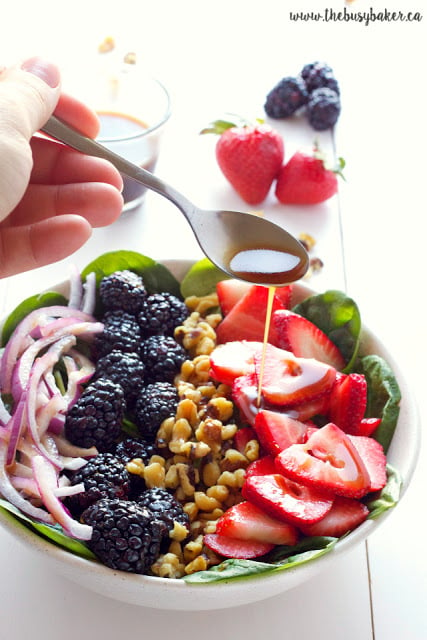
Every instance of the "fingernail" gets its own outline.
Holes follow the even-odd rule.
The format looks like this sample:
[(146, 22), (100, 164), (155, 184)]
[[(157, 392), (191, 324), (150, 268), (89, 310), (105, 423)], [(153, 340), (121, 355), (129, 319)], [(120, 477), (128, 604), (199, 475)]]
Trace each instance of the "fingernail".
[(27, 60), (20, 66), (23, 70), (33, 74), (41, 79), (52, 88), (58, 87), (60, 80), (60, 74), (58, 68), (50, 62), (38, 57), (34, 57)]

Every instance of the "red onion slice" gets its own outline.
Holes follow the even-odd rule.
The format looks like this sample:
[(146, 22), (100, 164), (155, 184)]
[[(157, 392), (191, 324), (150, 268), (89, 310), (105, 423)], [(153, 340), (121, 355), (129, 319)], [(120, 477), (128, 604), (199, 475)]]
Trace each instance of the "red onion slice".
[(32, 466), (35, 478), (43, 503), (47, 509), (52, 515), (56, 522), (61, 525), (63, 529), (73, 537), (82, 540), (90, 540), (92, 535), (92, 527), (81, 523), (73, 519), (67, 511), (61, 501), (56, 494), (58, 487), (58, 481), (55, 469), (46, 458), (40, 455), (35, 455), (32, 461)]

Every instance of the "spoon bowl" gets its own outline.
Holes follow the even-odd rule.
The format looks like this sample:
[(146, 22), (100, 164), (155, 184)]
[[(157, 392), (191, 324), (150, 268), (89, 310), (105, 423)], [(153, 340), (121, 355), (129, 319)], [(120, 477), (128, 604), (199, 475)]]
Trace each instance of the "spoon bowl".
[(284, 286), (301, 278), (307, 271), (309, 264), (309, 258), (302, 244), (282, 227), (254, 214), (223, 210), (204, 210), (197, 207), (178, 191), (155, 175), (120, 156), (94, 140), (83, 135), (55, 116), (51, 116), (42, 129), (45, 134), (83, 153), (108, 160), (123, 174), (141, 183), (145, 186), (170, 200), (186, 218), (204, 254), (219, 268), (231, 277), (266, 286)]

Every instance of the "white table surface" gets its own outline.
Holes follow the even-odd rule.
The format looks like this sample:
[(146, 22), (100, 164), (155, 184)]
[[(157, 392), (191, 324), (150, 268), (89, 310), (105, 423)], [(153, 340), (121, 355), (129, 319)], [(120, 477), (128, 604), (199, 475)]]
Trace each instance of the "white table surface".
[[(341, 0), (325, 3), (321, 0), (205, 2), (195, 0), (115, 3), (85, 2), (61, 3), (42, 0), (38, 3), (22, 2), (6, 9), (0, 24), (0, 64), (42, 53), (67, 68), (84, 65), (85, 56), (106, 36), (114, 36), (124, 52), (132, 50), (170, 87), (174, 112), (166, 133), (158, 173), (201, 206), (248, 209), (226, 184), (213, 158), (214, 138), (197, 136), (201, 127), (227, 110), (261, 117), (265, 94), (282, 76), (296, 74), (306, 62), (324, 59), (334, 68), (342, 89), (343, 112), (336, 131), (335, 150), (346, 159), (346, 182), (341, 184), (340, 195), (315, 208), (282, 207), (270, 196), (262, 207), (264, 214), (293, 233), (308, 232), (317, 240), (315, 252), (324, 262), (324, 269), (309, 282), (315, 289), (344, 288), (358, 302), (365, 322), (380, 335), (411, 378), (422, 421), (427, 410), (424, 386), (427, 351), (425, 344), (425, 161), (426, 125), (424, 104), (426, 19), (418, 23), (290, 22), (289, 10), (343, 8)], [(338, 559), (333, 571), (316, 576), (311, 582), (263, 602), (218, 612), (170, 613), (122, 604), (86, 591), (54, 573), (7, 533), (0, 529), (0, 640), (32, 638), (37, 640), (142, 637), (186, 638), (196, 632), (211, 640), (220, 633), (225, 639), (270, 637), (347, 640), (424, 640), (427, 636), (425, 613), (427, 564), (425, 549), (426, 504), (423, 473), (427, 466), (427, 453), (423, 443), (418, 465), (408, 492), (381, 528), (349, 555)], [(67, 266), (71, 261), (81, 268), (102, 251), (129, 247), (156, 258), (200, 257), (200, 252), (186, 223), (171, 204), (150, 193), (140, 211), (126, 214), (110, 228), (96, 230), (87, 245), (66, 261), (0, 282), (0, 310), (10, 309), (24, 297), (67, 277)], [(284, 135), (287, 157), (300, 145), (311, 145), (314, 135), (304, 123), (276, 123)], [(423, 11), (422, 3), (388, 1), (383, 7)], [(318, 136), (325, 149), (333, 150), (330, 133)], [(354, 0), (353, 11), (365, 8), (364, 0)], [(54, 22), (50, 10), (61, 14)]]

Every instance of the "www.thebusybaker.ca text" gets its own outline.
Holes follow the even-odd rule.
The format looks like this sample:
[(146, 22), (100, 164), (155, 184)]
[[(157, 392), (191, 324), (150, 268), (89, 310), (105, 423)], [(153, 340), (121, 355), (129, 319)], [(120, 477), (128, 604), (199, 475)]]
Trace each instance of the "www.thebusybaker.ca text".
[(321, 22), (356, 22), (368, 25), (374, 22), (420, 22), (423, 16), (420, 12), (416, 11), (405, 12), (386, 9), (382, 10), (375, 10), (371, 7), (368, 11), (357, 11), (348, 9), (345, 7), (341, 10), (334, 10), (330, 8), (326, 8), (321, 12), (294, 12), (290, 11), (290, 21), (305, 21), (310, 22), (314, 21)]

